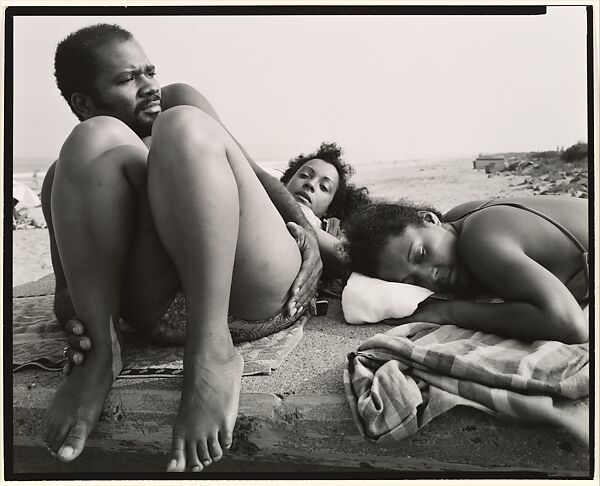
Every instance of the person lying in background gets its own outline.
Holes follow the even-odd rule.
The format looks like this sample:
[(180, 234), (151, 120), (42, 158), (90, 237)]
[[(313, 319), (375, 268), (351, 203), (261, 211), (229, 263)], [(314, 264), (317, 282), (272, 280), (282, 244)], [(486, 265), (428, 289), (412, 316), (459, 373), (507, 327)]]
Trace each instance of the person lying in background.
[[(452, 209), (443, 216), (433, 208), (413, 204), (407, 201), (376, 203), (357, 213), (351, 220), (346, 231), (348, 240), (346, 246), (352, 270), (375, 278), (421, 286), (438, 293), (452, 294), (453, 300), (429, 299), (421, 304), (411, 316), (395, 321), (401, 324), (418, 321), (448, 324), (524, 340), (554, 340), (569, 343), (579, 343), (588, 341), (588, 323), (580, 305), (587, 303), (589, 288), (588, 247), (588, 200), (548, 196), (536, 196), (467, 202)], [(468, 300), (488, 293), (501, 298), (503, 302), (489, 303)]]

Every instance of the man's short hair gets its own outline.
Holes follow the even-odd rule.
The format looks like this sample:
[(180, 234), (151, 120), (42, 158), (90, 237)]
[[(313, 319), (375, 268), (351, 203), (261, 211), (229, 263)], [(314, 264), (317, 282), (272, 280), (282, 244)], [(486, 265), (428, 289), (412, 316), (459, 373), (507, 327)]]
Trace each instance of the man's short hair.
[(133, 38), (131, 33), (117, 25), (111, 24), (97, 24), (82, 28), (70, 34), (58, 44), (55, 55), (55, 77), (58, 88), (76, 116), (81, 120), (81, 116), (76, 112), (71, 104), (71, 96), (76, 92), (93, 96), (97, 95), (95, 81), (98, 74), (98, 64), (96, 54), (97, 48), (115, 40), (126, 41)]

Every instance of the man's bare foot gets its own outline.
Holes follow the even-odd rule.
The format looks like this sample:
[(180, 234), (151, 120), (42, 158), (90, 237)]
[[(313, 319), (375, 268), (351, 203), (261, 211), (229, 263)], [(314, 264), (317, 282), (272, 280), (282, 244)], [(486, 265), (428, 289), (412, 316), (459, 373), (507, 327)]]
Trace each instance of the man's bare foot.
[(56, 391), (50, 404), (45, 413), (43, 424), (44, 440), (52, 453), (60, 460), (64, 462), (69, 462), (77, 458), (82, 452), (88, 437), (97, 423), (107, 396), (113, 382), (113, 366), (110, 355), (106, 357), (100, 356), (98, 352), (88, 357), (84, 364), (77, 366)]
[(167, 468), (168, 472), (182, 472), (186, 470), (196, 472), (201, 471), (207, 466), (221, 458), (224, 451), (231, 447), (233, 432), (238, 410), (241, 381), (244, 364), (242, 357), (234, 348), (231, 355), (226, 361), (204, 358), (186, 366), (184, 373), (184, 382), (178, 414), (174, 425), (170, 461)]
[(91, 353), (83, 364), (75, 368), (72, 373), (68, 376), (55, 393), (50, 404), (45, 413), (43, 421), (43, 428), (44, 440), (53, 455), (63, 462), (69, 462), (77, 458), (81, 453), (90, 434), (97, 423), (104, 404), (113, 382), (121, 371), (123, 367), (124, 356), (120, 338), (120, 328), (111, 319), (109, 331), (110, 335), (110, 342), (104, 347), (99, 347)]

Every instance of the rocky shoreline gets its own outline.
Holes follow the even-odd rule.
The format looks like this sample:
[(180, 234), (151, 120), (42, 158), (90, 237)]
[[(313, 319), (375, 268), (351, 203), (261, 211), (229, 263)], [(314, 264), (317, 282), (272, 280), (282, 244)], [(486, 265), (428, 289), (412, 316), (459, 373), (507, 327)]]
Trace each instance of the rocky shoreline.
[(504, 162), (492, 162), (484, 168), (489, 178), (500, 176), (521, 176), (526, 178), (517, 185), (531, 190), (534, 195), (567, 195), (580, 198), (588, 198), (588, 167), (587, 144), (578, 144), (564, 151), (540, 152), (534, 152), (523, 154), (499, 154), (504, 158)]

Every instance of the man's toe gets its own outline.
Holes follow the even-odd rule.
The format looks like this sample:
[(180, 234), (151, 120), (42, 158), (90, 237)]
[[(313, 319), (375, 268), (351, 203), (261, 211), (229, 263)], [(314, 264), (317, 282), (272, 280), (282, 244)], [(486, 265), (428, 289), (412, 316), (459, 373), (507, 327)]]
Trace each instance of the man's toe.
[(198, 457), (197, 444), (192, 441), (187, 441), (185, 448), (185, 458), (186, 468), (194, 472), (199, 472), (203, 470), (203, 466), (200, 459)]
[(198, 444), (197, 450), (199, 459), (205, 467), (210, 465), (212, 462), (211, 455), (206, 440), (200, 440)]
[(184, 472), (186, 464), (185, 459), (183, 440), (178, 438), (176, 440), (174, 437), (172, 445), (171, 453), (170, 457), (171, 457), (170, 461), (167, 467), (167, 472)]
[(62, 445), (58, 450), (58, 458), (62, 461), (69, 462), (75, 459), (80, 455), (84, 448), (86, 440), (89, 434), (89, 428), (86, 422), (79, 421), (71, 427)]
[(233, 440), (233, 436), (231, 432), (229, 431), (220, 431), (219, 434), (219, 442), (223, 450), (227, 450), (231, 447)]
[(210, 437), (208, 443), (210, 455), (213, 461), (217, 461), (221, 459), (223, 452), (220, 444), (218, 438), (218, 434), (216, 433)]

